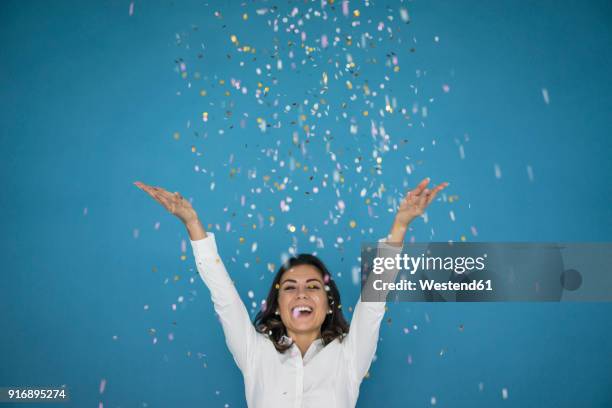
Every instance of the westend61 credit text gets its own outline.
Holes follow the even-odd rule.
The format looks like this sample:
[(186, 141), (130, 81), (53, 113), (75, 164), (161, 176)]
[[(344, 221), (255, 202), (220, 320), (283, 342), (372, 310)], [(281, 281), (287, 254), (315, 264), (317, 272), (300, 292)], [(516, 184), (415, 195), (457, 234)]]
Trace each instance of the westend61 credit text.
[[(390, 271), (404, 270), (413, 275), (420, 270), (453, 272), (459, 275), (476, 270), (480, 271), (485, 269), (486, 254), (481, 257), (434, 257), (422, 255), (418, 257), (413, 257), (406, 254), (398, 254), (393, 257), (374, 257), (372, 272), (377, 275)], [(491, 280), (473, 280), (469, 282), (454, 282), (450, 280), (446, 282), (441, 282), (431, 279), (418, 279), (418, 287), (416, 282), (403, 279), (398, 282), (385, 282), (380, 279), (372, 281), (373, 289), (379, 291), (413, 291), (417, 290), (428, 291), (470, 291), (493, 290)]]

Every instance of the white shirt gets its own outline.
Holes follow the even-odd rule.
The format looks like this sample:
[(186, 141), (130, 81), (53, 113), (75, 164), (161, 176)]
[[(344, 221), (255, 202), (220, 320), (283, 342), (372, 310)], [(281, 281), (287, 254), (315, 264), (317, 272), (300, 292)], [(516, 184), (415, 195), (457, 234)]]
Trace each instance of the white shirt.
[[(207, 232), (207, 238), (191, 242), (199, 274), (210, 290), (213, 303), (222, 325), (227, 345), (244, 378), (246, 400), (249, 408), (286, 408), (355, 407), (359, 393), (360, 385), (369, 368), (376, 349), (380, 325), (385, 311), (385, 302), (361, 302), (361, 295), (355, 307), (348, 335), (340, 342), (338, 338), (324, 347), (321, 339), (315, 340), (303, 356), (295, 343), (284, 353), (278, 352), (266, 335), (257, 332), (241, 299), (218, 253), (213, 233)], [(402, 249), (386, 246), (396, 251)]]

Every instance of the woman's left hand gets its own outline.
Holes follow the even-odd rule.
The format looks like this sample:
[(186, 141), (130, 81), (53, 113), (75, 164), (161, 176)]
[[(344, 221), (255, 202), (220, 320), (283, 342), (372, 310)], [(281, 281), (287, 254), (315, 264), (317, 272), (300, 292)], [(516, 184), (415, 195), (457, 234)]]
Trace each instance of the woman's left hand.
[(401, 202), (395, 218), (395, 222), (402, 226), (407, 226), (415, 217), (422, 215), (426, 208), (436, 197), (437, 193), (450, 184), (447, 182), (443, 182), (431, 190), (426, 188), (430, 180), (429, 177), (421, 181), (416, 188), (411, 191), (409, 191)]

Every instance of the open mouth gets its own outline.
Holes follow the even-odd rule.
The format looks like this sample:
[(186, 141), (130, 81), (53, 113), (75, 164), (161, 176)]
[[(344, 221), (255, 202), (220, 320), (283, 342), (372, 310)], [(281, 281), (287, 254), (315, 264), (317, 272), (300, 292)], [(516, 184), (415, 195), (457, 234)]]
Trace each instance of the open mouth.
[(310, 315), (313, 313), (313, 309), (311, 307), (307, 306), (297, 306), (293, 308), (292, 307), (291, 313), (292, 311), (292, 315), (294, 318), (305, 317)]

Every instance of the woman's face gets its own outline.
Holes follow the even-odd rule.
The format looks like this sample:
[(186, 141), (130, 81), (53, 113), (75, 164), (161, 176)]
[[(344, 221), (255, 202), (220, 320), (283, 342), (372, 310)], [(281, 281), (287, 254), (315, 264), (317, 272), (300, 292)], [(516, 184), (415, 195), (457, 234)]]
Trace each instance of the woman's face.
[(278, 301), (281, 319), (287, 330), (288, 334), (309, 333), (314, 331), (319, 332), (329, 309), (327, 294), (324, 288), (325, 286), (320, 273), (317, 268), (311, 265), (299, 265), (290, 269), (284, 273), (280, 281)]

